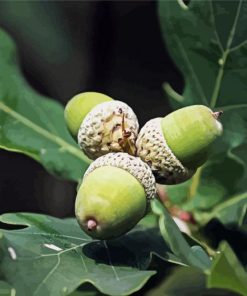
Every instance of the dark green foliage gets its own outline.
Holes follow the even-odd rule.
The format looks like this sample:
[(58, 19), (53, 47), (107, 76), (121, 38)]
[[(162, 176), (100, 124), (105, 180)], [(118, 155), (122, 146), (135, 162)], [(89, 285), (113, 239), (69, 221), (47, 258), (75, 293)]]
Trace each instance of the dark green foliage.
[[(93, 240), (81, 231), (75, 219), (59, 219), (44, 215), (21, 213), (1, 215), (0, 246), (0, 295), (6, 295), (75, 295), (127, 295), (139, 290), (152, 277), (151, 281), (157, 277), (156, 271), (164, 269), (164, 277), (157, 286), (148, 292), (140, 291), (141, 295), (185, 295), (186, 291), (191, 295), (247, 295), (246, 254), (238, 250), (238, 242), (232, 243), (222, 242), (215, 250), (208, 246), (209, 241), (203, 236), (200, 241), (182, 234), (166, 209), (157, 201), (152, 203), (152, 212), (131, 231), (118, 239), (107, 241)], [(160, 1), (158, 8), (160, 22), (165, 42), (172, 58), (183, 75), (185, 82), (183, 94), (178, 94), (168, 83), (164, 83), (164, 88), (174, 108), (195, 104), (204, 104), (215, 110), (223, 110), (222, 123), (224, 127), (223, 137), (214, 145), (209, 161), (196, 174), (191, 180), (177, 186), (167, 186), (170, 201), (192, 212), (199, 226), (203, 227), (216, 218), (227, 231), (240, 233), (246, 239), (247, 203), (246, 185), (247, 181), (247, 111), (246, 97), (247, 93), (247, 2), (239, 0), (233, 1), (200, 1), (192, 0), (187, 7), (182, 0), (173, 1)], [(19, 68), (15, 45), (11, 38), (1, 29), (0, 34), (0, 147), (7, 150), (23, 153), (39, 162), (52, 174), (70, 180), (79, 181), (90, 162), (78, 148), (66, 129), (63, 116), (63, 108), (53, 100), (41, 96), (28, 85)], [(168, 264), (174, 266), (172, 273), (168, 268)], [(160, 266), (154, 265), (158, 256)], [(75, 290), (82, 284), (81, 291)]]

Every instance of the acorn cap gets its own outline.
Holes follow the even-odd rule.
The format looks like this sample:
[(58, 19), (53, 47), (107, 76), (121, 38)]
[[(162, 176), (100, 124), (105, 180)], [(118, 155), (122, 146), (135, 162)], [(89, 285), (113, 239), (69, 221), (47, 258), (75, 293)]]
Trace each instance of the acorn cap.
[(106, 95), (101, 93), (95, 92), (84, 92), (76, 95), (69, 100), (65, 108), (64, 113), (65, 121), (67, 125), (69, 131), (73, 137), (77, 138), (78, 131), (82, 122), (87, 114), (97, 105), (104, 102), (108, 101), (112, 101), (113, 99)]
[(81, 148), (90, 159), (95, 159), (110, 152), (126, 152), (132, 155), (135, 155), (136, 151), (135, 143), (138, 133), (139, 126), (137, 118), (132, 109), (126, 104), (120, 101), (116, 100), (102, 103), (93, 108), (86, 116), (82, 122), (78, 132), (78, 142)]
[(195, 172), (195, 170), (191, 170), (185, 167), (176, 157), (168, 146), (163, 134), (161, 127), (161, 122), (162, 118), (156, 118), (147, 122), (140, 131), (136, 142), (137, 150), (137, 155), (150, 166), (155, 176), (157, 183), (166, 184), (176, 184), (185, 181), (191, 177)]
[(156, 184), (155, 179), (151, 170), (149, 166), (140, 159), (140, 158), (132, 156), (126, 153), (118, 153), (109, 153), (106, 155), (102, 156), (97, 159), (92, 163), (90, 165), (84, 175), (82, 184), (88, 175), (96, 169), (100, 167), (107, 166), (111, 166), (115, 167), (120, 168), (128, 172), (138, 180), (142, 185), (145, 191), (147, 200), (150, 200), (154, 198), (156, 193)]

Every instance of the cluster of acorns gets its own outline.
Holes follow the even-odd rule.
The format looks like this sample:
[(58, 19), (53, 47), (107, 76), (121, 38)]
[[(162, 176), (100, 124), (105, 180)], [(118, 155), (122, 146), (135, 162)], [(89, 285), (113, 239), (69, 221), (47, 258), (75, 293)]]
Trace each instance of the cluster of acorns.
[(108, 239), (120, 236), (133, 228), (146, 213), (149, 202), (156, 194), (156, 183), (167, 184), (177, 184), (188, 180), (207, 159), (211, 145), (222, 132), (222, 125), (217, 119), (221, 112), (212, 112), (208, 107), (201, 105), (194, 105), (180, 109), (162, 118), (156, 118), (148, 121), (138, 134), (139, 126), (137, 117), (131, 108), (126, 104), (99, 93), (91, 92), (86, 92), (73, 97), (68, 103), (65, 109), (65, 119), (69, 130), (73, 137), (77, 138), (79, 146), (90, 159), (94, 160), (86, 171), (76, 197), (75, 210), (77, 219), (82, 229), (93, 238), (102, 239)]

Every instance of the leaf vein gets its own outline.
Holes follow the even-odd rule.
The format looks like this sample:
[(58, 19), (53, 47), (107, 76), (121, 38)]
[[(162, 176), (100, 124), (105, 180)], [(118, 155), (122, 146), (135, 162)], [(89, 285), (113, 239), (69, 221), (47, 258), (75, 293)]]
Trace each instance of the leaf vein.
[(212, 0), (208, 3), (210, 3), (209, 6), (212, 14), (214, 29), (214, 33), (216, 37), (216, 39), (220, 48), (222, 53), (224, 52), (223, 46), (220, 40), (216, 26), (215, 19), (214, 8), (213, 10)]
[(64, 150), (75, 156), (80, 159), (89, 164), (90, 162), (88, 158), (77, 148), (67, 142), (61, 138), (51, 133), (45, 129), (34, 123), (32, 121), (18, 113), (6, 105), (2, 102), (0, 102), (0, 110), (1, 110), (13, 118), (17, 119), (19, 122), (31, 129), (37, 133), (48, 139), (59, 146)]
[(56, 234), (38, 233), (31, 233), (23, 232), (15, 231), (12, 230), (8, 232), (11, 233), (26, 235), (35, 235), (48, 236), (59, 237), (70, 238), (79, 240), (84, 241), (91, 242), (91, 240), (89, 239), (85, 239), (77, 237), (70, 236), (66, 235)]
[(120, 279), (114, 266), (112, 263), (112, 261), (110, 255), (109, 249), (105, 240), (104, 241), (104, 245), (106, 249), (107, 256), (109, 261), (109, 263), (112, 269), (114, 274), (117, 281), (121, 280)]
[(212, 94), (211, 100), (210, 101), (210, 105), (211, 109), (215, 107), (216, 106), (220, 91), (223, 78), (224, 74), (224, 67), (226, 63), (230, 48), (231, 45), (233, 40), (237, 24), (241, 8), (242, 0), (240, 0), (239, 3), (233, 25), (229, 33), (229, 34), (225, 51), (224, 50), (221, 58), (222, 62), (222, 63), (219, 64), (218, 74), (217, 75), (214, 88)]
[(233, 52), (237, 50), (246, 45), (247, 45), (247, 39), (245, 40), (239, 44), (235, 46), (230, 49), (229, 48), (229, 52)]
[(40, 289), (45, 283), (49, 278), (55, 271), (59, 266), (60, 264), (60, 258), (58, 255), (57, 262), (55, 265), (45, 277), (42, 281), (38, 286), (34, 292), (34, 295), (36, 295)]

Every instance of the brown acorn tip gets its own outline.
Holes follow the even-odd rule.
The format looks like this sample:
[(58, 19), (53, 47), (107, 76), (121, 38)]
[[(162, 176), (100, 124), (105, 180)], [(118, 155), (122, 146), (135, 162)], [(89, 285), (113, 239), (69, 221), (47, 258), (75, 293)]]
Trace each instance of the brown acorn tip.
[(97, 222), (95, 220), (91, 219), (90, 218), (87, 222), (87, 229), (88, 231), (92, 231), (96, 229), (97, 227)]
[(222, 109), (221, 111), (214, 112), (212, 113), (215, 119), (217, 120), (223, 113)]

